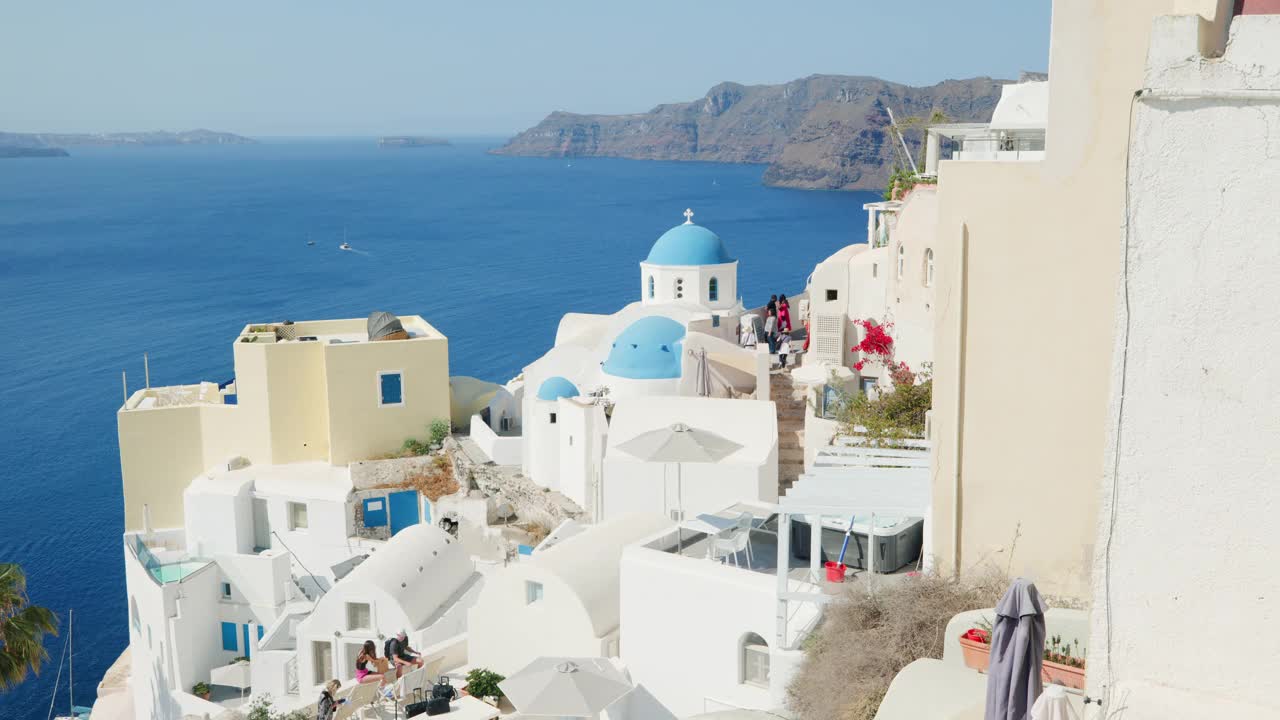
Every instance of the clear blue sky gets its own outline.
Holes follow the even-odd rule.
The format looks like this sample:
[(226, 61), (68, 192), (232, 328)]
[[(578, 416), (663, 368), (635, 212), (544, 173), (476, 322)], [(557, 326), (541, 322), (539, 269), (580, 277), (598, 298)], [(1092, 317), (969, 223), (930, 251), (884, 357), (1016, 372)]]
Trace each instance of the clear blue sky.
[(1014, 78), (1020, 70), (1047, 69), (1050, 0), (842, 0), (630, 0), (306, 0), (98, 1), (12, 0), (0, 21), (0, 131), (94, 131), (209, 128), (255, 135), (368, 135), (392, 133), (507, 134), (535, 123), (551, 110), (610, 113), (644, 111), (658, 103), (696, 99), (717, 82), (776, 83), (816, 73), (872, 75), (916, 85), (978, 75)]

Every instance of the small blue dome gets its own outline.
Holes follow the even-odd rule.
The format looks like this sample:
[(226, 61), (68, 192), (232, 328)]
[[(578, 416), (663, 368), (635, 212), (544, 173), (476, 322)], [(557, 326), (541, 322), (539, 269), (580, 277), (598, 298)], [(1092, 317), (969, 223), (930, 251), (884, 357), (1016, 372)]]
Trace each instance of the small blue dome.
[(679, 378), (681, 374), (681, 343), (686, 333), (682, 324), (666, 316), (654, 315), (639, 319), (622, 331), (617, 337), (603, 366), (604, 372), (613, 376), (632, 379), (658, 379)]
[(724, 264), (734, 262), (720, 238), (715, 233), (704, 227), (689, 222), (675, 227), (666, 232), (655, 242), (645, 262), (658, 265), (692, 266)]
[(541, 384), (537, 393), (538, 400), (554, 401), (564, 397), (577, 397), (580, 393), (574, 384), (565, 378), (560, 376), (554, 376), (547, 379)]

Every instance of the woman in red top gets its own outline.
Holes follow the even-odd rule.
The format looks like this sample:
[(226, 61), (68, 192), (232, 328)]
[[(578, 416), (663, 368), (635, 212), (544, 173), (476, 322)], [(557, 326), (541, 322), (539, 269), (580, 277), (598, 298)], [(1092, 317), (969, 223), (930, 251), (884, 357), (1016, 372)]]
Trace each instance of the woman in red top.
[(792, 329), (792, 325), (789, 310), (789, 304), (785, 295), (780, 295), (777, 308), (778, 318), (778, 330), (779, 334), (791, 333)]

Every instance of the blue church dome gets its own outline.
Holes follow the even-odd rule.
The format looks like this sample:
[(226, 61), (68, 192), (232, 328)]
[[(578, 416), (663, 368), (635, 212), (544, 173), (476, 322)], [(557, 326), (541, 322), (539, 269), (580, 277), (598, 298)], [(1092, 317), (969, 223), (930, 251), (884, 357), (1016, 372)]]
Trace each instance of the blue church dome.
[(679, 378), (681, 374), (681, 343), (686, 333), (682, 324), (666, 316), (654, 315), (639, 319), (622, 331), (616, 338), (603, 367), (605, 374), (632, 379), (658, 379)]
[(574, 384), (565, 378), (560, 376), (554, 376), (545, 380), (540, 386), (537, 393), (537, 400), (554, 401), (564, 397), (577, 397), (580, 393)]
[(723, 264), (734, 262), (720, 238), (713, 232), (702, 226), (690, 223), (686, 223), (672, 228), (663, 234), (654, 244), (645, 262), (657, 265), (694, 266)]

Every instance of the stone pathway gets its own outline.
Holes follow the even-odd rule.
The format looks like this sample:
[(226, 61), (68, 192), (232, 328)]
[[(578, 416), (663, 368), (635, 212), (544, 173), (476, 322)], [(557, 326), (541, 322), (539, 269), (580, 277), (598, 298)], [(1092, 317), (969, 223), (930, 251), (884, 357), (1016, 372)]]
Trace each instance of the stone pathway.
[(794, 384), (790, 369), (784, 371), (772, 373), (770, 377), (770, 398), (776, 405), (778, 417), (778, 493), (781, 498), (786, 493), (804, 471), (804, 429), (807, 386)]

